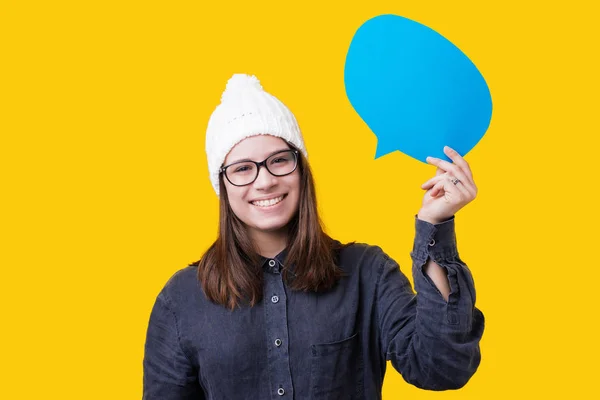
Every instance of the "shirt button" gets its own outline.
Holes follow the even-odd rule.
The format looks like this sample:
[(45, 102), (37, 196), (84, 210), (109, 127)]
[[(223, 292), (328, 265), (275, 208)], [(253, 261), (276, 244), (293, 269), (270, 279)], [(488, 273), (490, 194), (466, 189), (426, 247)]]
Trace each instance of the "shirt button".
[(282, 343), (281, 339), (276, 339), (275, 341), (275, 345), (278, 347), (280, 347)]
[(271, 299), (272, 303), (277, 303), (279, 301), (279, 297), (275, 295), (274, 297), (273, 295)]
[(272, 267), (274, 267), (276, 263), (274, 260), (270, 260), (269, 262), (269, 266)]
[(279, 396), (283, 396), (285, 393), (284, 389), (283, 388), (279, 388), (277, 392)]
[(433, 246), (435, 244), (435, 240), (433, 238), (429, 244), (429, 246)]

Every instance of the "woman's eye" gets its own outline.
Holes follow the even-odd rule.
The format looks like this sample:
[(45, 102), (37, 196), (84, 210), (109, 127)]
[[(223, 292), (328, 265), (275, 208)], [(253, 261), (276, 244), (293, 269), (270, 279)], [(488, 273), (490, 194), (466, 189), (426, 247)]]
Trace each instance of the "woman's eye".
[(246, 172), (250, 170), (251, 169), (250, 167), (246, 165), (247, 166), (242, 166), (238, 167), (233, 171), (235, 172)]
[(290, 160), (290, 156), (288, 155), (280, 155), (282, 156), (278, 156), (271, 161), (272, 164), (278, 163), (282, 163), (289, 162)]

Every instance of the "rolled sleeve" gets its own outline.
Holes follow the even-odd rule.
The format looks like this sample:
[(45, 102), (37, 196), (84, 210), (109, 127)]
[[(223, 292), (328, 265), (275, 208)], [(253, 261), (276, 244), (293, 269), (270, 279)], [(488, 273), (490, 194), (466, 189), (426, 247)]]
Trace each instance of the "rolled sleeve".
[[(401, 273), (397, 264), (389, 258), (383, 265), (378, 290), (378, 305), (383, 347), (386, 357), (406, 381), (418, 387), (431, 390), (458, 389), (467, 383), (479, 366), (481, 357), (479, 344), (484, 328), (484, 317), (480, 310), (475, 308), (475, 291), (472, 276), (465, 263), (459, 258), (454, 227), (454, 217), (442, 223), (433, 224), (417, 219), (415, 240), (411, 256), (413, 263), (412, 269), (416, 293), (415, 295), (406, 277)], [(451, 291), (448, 303), (423, 270), (429, 257), (447, 271)]]
[(434, 224), (418, 219), (415, 215), (415, 236), (412, 254), (413, 258), (421, 260), (426, 260), (429, 255), (435, 258), (451, 259), (458, 255), (455, 231), (455, 218), (454, 216), (447, 220), (438, 224)]
[[(454, 216), (448, 220), (435, 225), (416, 218), (415, 225), (415, 238), (411, 256), (413, 263), (413, 277), (417, 293), (422, 293), (429, 311), (434, 314), (437, 322), (443, 321), (442, 328), (446, 327), (452, 330), (471, 331), (475, 316), (479, 317), (480, 311), (475, 308), (476, 296), (474, 281), (471, 273), (466, 263), (461, 260), (457, 248), (457, 243), (455, 231), (455, 220)], [(446, 270), (450, 288), (450, 294), (447, 303), (435, 285), (423, 269), (429, 258)]]

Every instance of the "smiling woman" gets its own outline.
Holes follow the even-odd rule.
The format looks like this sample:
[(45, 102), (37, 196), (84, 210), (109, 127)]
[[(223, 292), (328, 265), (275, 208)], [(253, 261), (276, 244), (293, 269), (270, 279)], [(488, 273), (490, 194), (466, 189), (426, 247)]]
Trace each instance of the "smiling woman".
[[(207, 298), (232, 309), (245, 299), (250, 299), (248, 305), (253, 306), (263, 297), (263, 288), (260, 277), (256, 275), (256, 267), (260, 262), (259, 257), (274, 258), (287, 248), (287, 264), (294, 265), (294, 279), (289, 282), (290, 288), (317, 291), (330, 289), (342, 273), (334, 261), (335, 253), (341, 246), (324, 232), (319, 221), (312, 173), (304, 155), (293, 144), (273, 135), (256, 133), (236, 143), (226, 156), (218, 178), (220, 197), (220, 218), (219, 237), (199, 262), (198, 275)], [(284, 280), (288, 278), (289, 268), (281, 270)]]
[(397, 263), (377, 246), (355, 243), (343, 244), (324, 233), (318, 213), (314, 183), (300, 129), (292, 113), (282, 102), (264, 90), (255, 76), (236, 74), (229, 81), (219, 104), (208, 122), (206, 149), (211, 182), (220, 202), (219, 235), (200, 260), (176, 272), (159, 293), (150, 316), (145, 347), (143, 391), (144, 400), (207, 399), (379, 399), (388, 359), (407, 382), (424, 389), (437, 390), (456, 389), (465, 385), (477, 369), (480, 361), (479, 343), (484, 329), (484, 315), (476, 308), (474, 284), (468, 268), (457, 254), (453, 214), (473, 199), (476, 190), (468, 164), (455, 151), (445, 150), (454, 163), (431, 159), (439, 172), (421, 187), (427, 192), (415, 220), (416, 232), (412, 254), (416, 295)]
[[(226, 190), (228, 201), (235, 215), (245, 224), (247, 231), (254, 243), (259, 244), (258, 252), (266, 256), (275, 256), (285, 245), (287, 234), (278, 234), (281, 230), (286, 228), (298, 208), (300, 185), (300, 174), (297, 168), (296, 150), (291, 148), (280, 138), (269, 135), (258, 135), (243, 140), (232, 148), (225, 160), (227, 166), (222, 168), (221, 182), (223, 173), (227, 176)], [(259, 163), (252, 161), (231, 161), (246, 157), (254, 160), (265, 159)]]

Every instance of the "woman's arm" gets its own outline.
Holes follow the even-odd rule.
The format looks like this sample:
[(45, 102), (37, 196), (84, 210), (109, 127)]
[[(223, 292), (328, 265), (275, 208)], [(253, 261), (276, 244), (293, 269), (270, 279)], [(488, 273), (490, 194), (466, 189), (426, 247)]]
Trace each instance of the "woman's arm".
[[(446, 269), (440, 266), (435, 262), (429, 258), (423, 268), (424, 271), (431, 280), (436, 286), (446, 301), (448, 301), (448, 297), (450, 293), (450, 288)], [(438, 222), (418, 214), (417, 217), (420, 220), (428, 222), (432, 224), (437, 224)]]
[(197, 370), (188, 359), (180, 345), (176, 316), (171, 307), (169, 299), (163, 291), (158, 295), (150, 316), (147, 334), (143, 364), (143, 400), (201, 400), (205, 398), (199, 383)]
[(423, 268), (423, 270), (435, 285), (440, 292), (444, 299), (444, 300), (448, 301), (449, 299), (450, 289), (447, 272), (443, 267), (441, 267), (431, 259), (428, 260)]
[[(389, 360), (406, 381), (420, 388), (432, 390), (458, 389), (466, 384), (477, 370), (481, 357), (479, 345), (484, 329), (484, 316), (475, 306), (475, 289), (471, 274), (467, 266), (458, 256), (454, 231), (454, 216), (446, 222), (434, 225), (417, 218), (415, 242), (411, 255), (413, 262), (413, 276), (417, 295), (413, 290), (406, 276), (401, 272), (397, 263), (387, 256), (382, 263), (377, 290), (377, 310), (382, 348), (382, 356)], [(431, 272), (425, 274), (425, 267)]]

